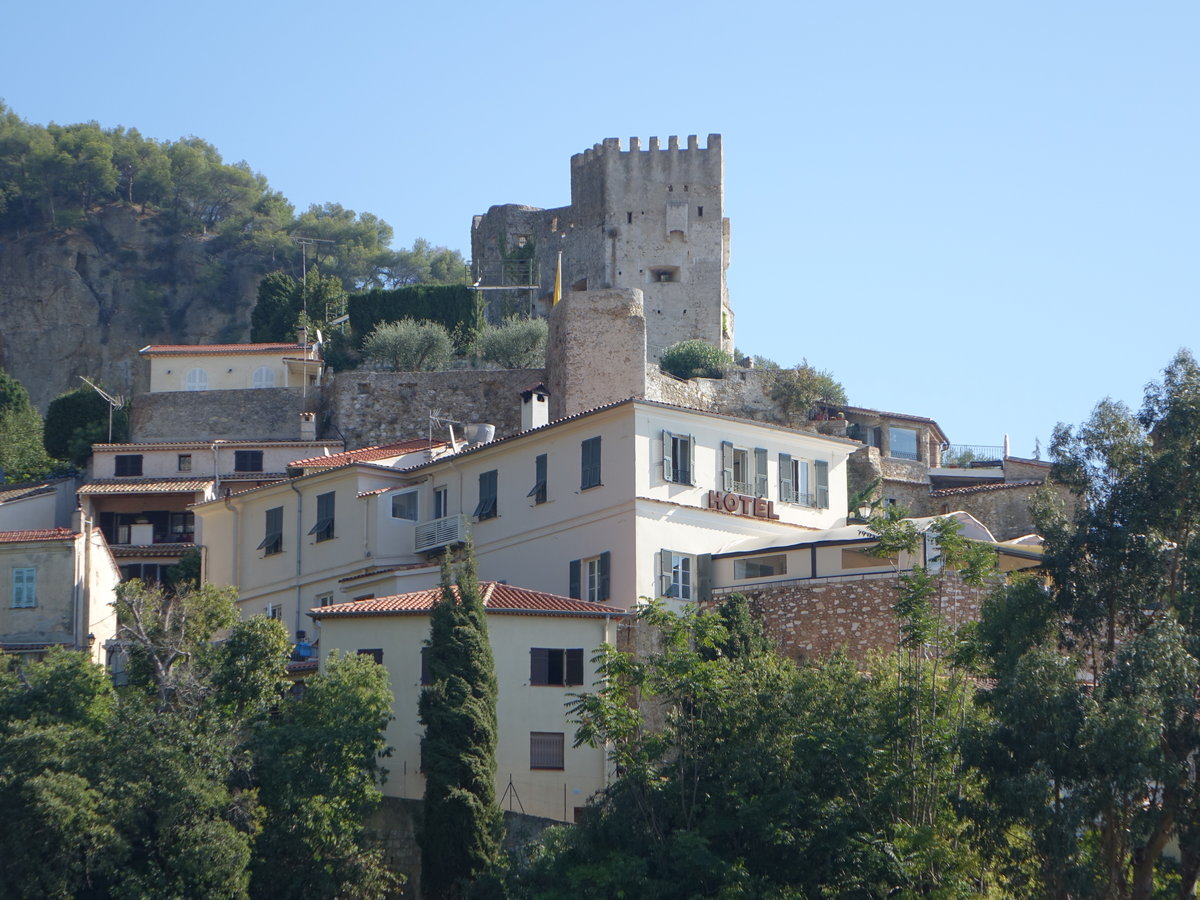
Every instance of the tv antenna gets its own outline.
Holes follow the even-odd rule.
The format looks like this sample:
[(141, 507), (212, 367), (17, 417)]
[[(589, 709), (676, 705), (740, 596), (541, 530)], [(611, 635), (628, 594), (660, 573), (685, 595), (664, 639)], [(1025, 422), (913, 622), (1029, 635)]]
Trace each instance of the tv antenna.
[(449, 430), (450, 442), (451, 447), (454, 448), (456, 443), (453, 429), (454, 425), (461, 425), (462, 423), (456, 420), (450, 419), (443, 416), (440, 410), (430, 410), (429, 415), (429, 443), (432, 447), (435, 427), (439, 429), (445, 427)]
[(112, 443), (113, 412), (116, 409), (124, 407), (126, 403), (126, 399), (120, 395), (112, 396), (86, 377), (79, 375), (81, 379), (107, 401), (109, 405), (109, 417), (108, 442)]

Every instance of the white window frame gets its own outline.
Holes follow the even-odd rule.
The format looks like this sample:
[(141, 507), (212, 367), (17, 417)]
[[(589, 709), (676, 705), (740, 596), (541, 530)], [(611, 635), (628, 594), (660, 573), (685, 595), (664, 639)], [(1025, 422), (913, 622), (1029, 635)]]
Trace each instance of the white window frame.
[(695, 471), (694, 460), (694, 437), (690, 434), (677, 434), (664, 430), (662, 434), (663, 448), (663, 479), (669, 483), (689, 485), (694, 484)]
[(12, 595), (11, 604), (12, 608), (34, 608), (37, 604), (37, 567), (13, 567), (12, 572)]
[(661, 587), (661, 596), (682, 600), (691, 600), (695, 597), (696, 583), (696, 561), (694, 556), (664, 549), (660, 555), (660, 563), (662, 580)]
[(266, 608), (266, 614), (268, 619), (279, 621), (283, 621), (283, 611), (282, 604), (278, 603), (269, 603)]
[(584, 598), (590, 602), (600, 602), (602, 573), (601, 556), (596, 556), (582, 559), (582, 583), (581, 588)]
[(208, 373), (202, 368), (196, 367), (189, 370), (185, 376), (184, 391), (208, 391), (209, 383)]
[(449, 514), (448, 487), (444, 486), (438, 486), (433, 489), (433, 519), (446, 518)]

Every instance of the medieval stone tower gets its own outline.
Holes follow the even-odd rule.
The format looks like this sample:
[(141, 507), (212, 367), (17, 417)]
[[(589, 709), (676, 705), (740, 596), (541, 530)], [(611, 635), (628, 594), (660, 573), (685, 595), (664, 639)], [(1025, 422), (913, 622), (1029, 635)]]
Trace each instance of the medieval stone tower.
[(558, 255), (561, 250), (563, 292), (638, 288), (644, 295), (648, 360), (657, 360), (665, 348), (678, 341), (699, 338), (731, 351), (733, 347), (733, 316), (729, 306), (725, 275), (729, 258), (729, 225), (723, 210), (723, 162), (720, 136), (713, 134), (702, 150), (695, 135), (688, 137), (686, 148), (673, 135), (664, 150), (655, 136), (643, 150), (640, 139), (631, 137), (628, 150), (622, 150), (620, 139), (610, 138), (571, 158), (571, 206), (548, 210), (516, 205), (494, 206), (473, 221), (472, 252), (476, 276), (484, 288), (519, 284), (519, 288), (487, 291), (494, 316), (507, 312), (546, 313), (552, 296)]

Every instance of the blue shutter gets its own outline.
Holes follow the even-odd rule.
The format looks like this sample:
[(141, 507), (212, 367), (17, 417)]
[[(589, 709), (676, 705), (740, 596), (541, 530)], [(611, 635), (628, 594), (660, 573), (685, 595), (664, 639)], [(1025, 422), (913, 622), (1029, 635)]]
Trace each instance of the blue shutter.
[(819, 460), (814, 462), (816, 475), (816, 507), (824, 509), (829, 508), (829, 465), (828, 461)]
[(674, 472), (672, 459), (673, 453), (673, 435), (668, 430), (662, 430), (662, 437), (663, 463), (663, 479), (667, 482), (674, 482), (676, 477)]
[(576, 599), (581, 599), (581, 560), (571, 560), (569, 566), (569, 597)]
[(610, 576), (611, 554), (608, 550), (600, 554), (600, 568), (599, 601), (604, 602), (610, 599)]
[(721, 490), (728, 492), (733, 490), (733, 446), (731, 442), (725, 441), (721, 441), (721, 463), (722, 467), (721, 484)]
[(790, 454), (780, 453), (778, 458), (779, 472), (780, 500), (786, 502), (795, 502), (795, 497), (792, 476), (792, 459)]
[(755, 497), (766, 497), (768, 494), (768, 465), (767, 461), (768, 455), (766, 448), (755, 448), (754, 454), (755, 462)]

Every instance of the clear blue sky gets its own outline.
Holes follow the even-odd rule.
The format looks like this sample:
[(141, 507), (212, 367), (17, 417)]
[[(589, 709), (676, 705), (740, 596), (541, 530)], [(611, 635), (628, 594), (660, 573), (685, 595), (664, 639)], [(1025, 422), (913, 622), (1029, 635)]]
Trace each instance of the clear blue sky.
[(5, 12), (0, 97), (29, 122), (124, 124), (160, 140), (196, 134), (214, 144), (228, 161), (246, 160), (299, 208), (329, 200), (385, 218), (403, 246), (419, 236), (469, 253), (470, 218), (496, 202), (556, 206), (569, 202), (569, 157), (606, 137), (723, 134), (732, 249), (729, 277), (739, 349), (790, 364), (804, 358), (840, 378), (854, 404), (934, 417), (955, 442), (997, 444), (1009, 432), (1015, 453), (1029, 455), (1059, 421), (1080, 423), (1104, 395), (1139, 405), (1142, 391), (1180, 347), (1196, 344), (1200, 194), (1200, 5), (1193, 3), (732, 3), (692, 2), (521, 3), (245, 2), (17, 3)]

